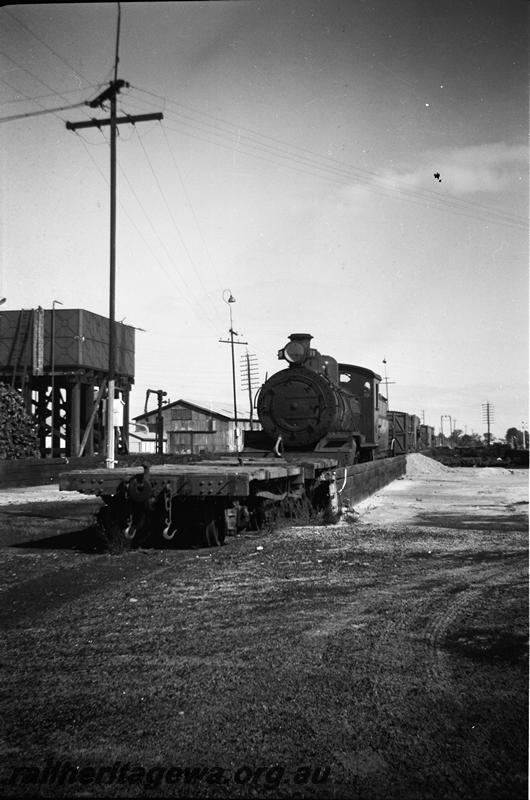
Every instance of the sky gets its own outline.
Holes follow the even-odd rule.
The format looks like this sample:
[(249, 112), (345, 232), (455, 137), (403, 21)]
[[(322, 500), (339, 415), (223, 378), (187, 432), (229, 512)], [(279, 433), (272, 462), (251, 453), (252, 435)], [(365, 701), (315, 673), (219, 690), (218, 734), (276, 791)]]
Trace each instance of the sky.
[[(238, 414), (248, 412), (248, 394), (240, 389), (240, 359), (248, 351), (258, 363), (260, 380), (287, 365), (276, 357), (292, 332), (310, 333), (319, 352), (386, 374), (390, 408), (416, 414), (439, 431), (441, 419), (466, 432), (484, 433), (483, 405), (491, 403), (494, 435), (503, 437), (508, 427), (528, 427), (528, 8), (521, 0), (357, 0), (251, 0), (247, 2), (121, 2), (118, 77), (130, 84), (119, 94), (118, 115), (163, 113), (163, 120), (120, 125), (117, 149), (116, 319), (136, 327), (136, 376), (131, 398), (131, 415), (143, 413), (146, 389), (165, 389), (170, 400), (232, 403), (231, 352), (226, 342), (231, 324), (243, 343), (235, 347)], [(1, 207), (0, 294), (8, 299), (2, 309), (51, 307), (52, 300), (107, 316), (109, 307), (109, 128), (68, 131), (64, 123), (108, 117), (108, 111), (86, 107), (114, 77), (118, 16), (118, 3), (10, 4), (0, 8), (0, 89)]]

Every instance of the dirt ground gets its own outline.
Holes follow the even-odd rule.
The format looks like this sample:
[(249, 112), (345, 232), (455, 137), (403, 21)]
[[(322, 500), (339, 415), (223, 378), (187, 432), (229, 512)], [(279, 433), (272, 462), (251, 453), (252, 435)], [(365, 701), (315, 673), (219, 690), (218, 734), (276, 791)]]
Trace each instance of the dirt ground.
[(344, 515), (336, 526), (283, 527), (271, 534), (241, 534), (217, 550), (139, 550), (112, 556), (103, 552), (91, 522), (100, 501), (48, 487), (0, 492), (0, 613), (4, 631), (1, 670), (3, 717), (1, 795), (8, 797), (181, 797), (331, 798), (448, 800), (527, 798), (528, 620), (528, 474), (527, 470), (448, 468), (420, 455), (408, 456), (407, 475)]

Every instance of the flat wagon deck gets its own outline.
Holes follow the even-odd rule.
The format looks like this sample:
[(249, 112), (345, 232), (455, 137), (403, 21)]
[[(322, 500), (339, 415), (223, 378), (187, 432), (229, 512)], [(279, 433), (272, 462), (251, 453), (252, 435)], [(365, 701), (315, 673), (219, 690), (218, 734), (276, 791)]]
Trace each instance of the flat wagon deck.
[(222, 544), (226, 535), (248, 527), (258, 529), (268, 524), (281, 511), (293, 514), (311, 500), (321, 503), (323, 496), (330, 497), (330, 486), (334, 485), (336, 460), (327, 458), (308, 458), (305, 462), (291, 463), (287, 461), (236, 458), (203, 461), (196, 463), (144, 466), (143, 471), (137, 467), (121, 467), (111, 470), (100, 468), (67, 472), (60, 475), (59, 486), (62, 491), (74, 491), (101, 497), (104, 504), (98, 516), (99, 525), (108, 533), (121, 533), (126, 539), (142, 541), (148, 536), (161, 536), (163, 540), (170, 541), (180, 534), (209, 545)]
[[(273, 481), (301, 474), (301, 468), (293, 465), (244, 465), (237, 462), (232, 463), (228, 462), (203, 462), (196, 464), (181, 464), (152, 466), (148, 472), (150, 485), (155, 492), (167, 487), (174, 496), (195, 496), (200, 497), (220, 495), (249, 495), (252, 481)], [(102, 468), (98, 469), (73, 471), (60, 476), (60, 489), (80, 492), (86, 494), (105, 495), (114, 494), (122, 483), (138, 477), (139, 473), (138, 467), (122, 467), (112, 470)]]

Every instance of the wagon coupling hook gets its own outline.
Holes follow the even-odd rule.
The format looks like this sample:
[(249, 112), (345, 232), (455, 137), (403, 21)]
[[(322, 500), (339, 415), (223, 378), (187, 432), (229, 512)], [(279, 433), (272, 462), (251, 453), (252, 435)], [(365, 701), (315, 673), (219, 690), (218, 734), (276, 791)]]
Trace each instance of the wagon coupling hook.
[(168, 484), (164, 489), (165, 525), (162, 531), (162, 535), (165, 540), (169, 541), (173, 539), (176, 533), (176, 529), (171, 530), (172, 516), (171, 490)]

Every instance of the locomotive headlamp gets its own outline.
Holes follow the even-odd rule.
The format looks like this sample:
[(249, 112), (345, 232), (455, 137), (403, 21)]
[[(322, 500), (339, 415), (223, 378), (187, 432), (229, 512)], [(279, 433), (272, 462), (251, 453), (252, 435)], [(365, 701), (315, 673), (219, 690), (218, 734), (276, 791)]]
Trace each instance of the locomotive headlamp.
[(284, 359), (293, 364), (302, 362), (306, 358), (307, 354), (306, 348), (304, 346), (300, 341), (291, 341), (284, 347), (283, 351)]

